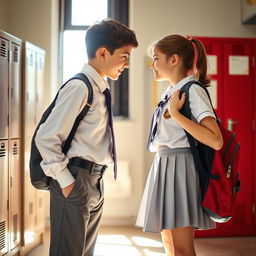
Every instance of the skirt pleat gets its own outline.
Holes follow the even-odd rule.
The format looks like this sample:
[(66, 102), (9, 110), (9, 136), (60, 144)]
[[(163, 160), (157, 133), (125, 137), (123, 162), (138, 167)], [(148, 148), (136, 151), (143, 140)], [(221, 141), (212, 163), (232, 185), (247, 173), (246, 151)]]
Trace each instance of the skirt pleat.
[(160, 232), (164, 229), (170, 229), (191, 226), (197, 229), (205, 229), (216, 228), (215, 224), (207, 215), (203, 210), (200, 203), (200, 193), (199, 182), (190, 148), (181, 148), (171, 149), (167, 147), (161, 147), (157, 153), (151, 167), (146, 184), (142, 198), (137, 220), (136, 225), (142, 227), (145, 232)]

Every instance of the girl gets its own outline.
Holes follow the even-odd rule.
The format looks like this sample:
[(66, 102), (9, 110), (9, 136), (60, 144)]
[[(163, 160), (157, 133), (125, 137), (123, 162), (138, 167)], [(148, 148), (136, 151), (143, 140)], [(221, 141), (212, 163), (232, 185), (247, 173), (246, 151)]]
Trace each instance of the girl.
[(195, 39), (187, 39), (179, 35), (169, 35), (155, 43), (152, 49), (153, 61), (152, 68), (156, 81), (168, 80), (171, 84), (163, 94), (163, 98), (153, 116), (152, 125), (148, 146), (149, 150), (156, 153), (147, 181), (142, 200), (136, 225), (141, 226), (145, 232), (161, 232), (164, 248), (168, 256), (196, 256), (194, 245), (194, 230), (215, 228), (215, 224), (203, 211), (200, 204), (200, 194), (199, 181), (194, 162), (185, 130), (197, 140), (217, 150), (221, 148), (223, 143), (221, 134), (215, 119), (214, 113), (207, 95), (203, 88), (195, 84), (190, 87), (189, 105), (193, 116), (192, 120), (188, 119), (179, 112), (185, 101), (185, 92), (179, 97), (179, 89), (190, 81), (198, 80), (208, 87), (210, 81), (207, 75), (207, 65), (205, 49), (200, 41)]

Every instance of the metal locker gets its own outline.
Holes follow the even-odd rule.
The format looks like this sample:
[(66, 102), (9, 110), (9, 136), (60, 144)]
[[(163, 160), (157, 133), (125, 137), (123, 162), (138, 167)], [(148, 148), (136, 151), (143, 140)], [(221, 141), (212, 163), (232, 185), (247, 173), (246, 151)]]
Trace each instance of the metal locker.
[(36, 116), (36, 53), (31, 47), (30, 43), (26, 42), (23, 44), (24, 72), (23, 70), (24, 78), (24, 102), (23, 106), (24, 118), (23, 122), (24, 150), (24, 156), (23, 175), (24, 179), (23, 181), (24, 199), (23, 228), (24, 238), (23, 244), (26, 248), (31, 246), (29, 245), (34, 243), (36, 238), (36, 191), (32, 185), (30, 180), (29, 165), (30, 150), (32, 137), (35, 129)]
[[(35, 113), (36, 91), (35, 85), (36, 83), (36, 72), (35, 74), (36, 66), (36, 56), (34, 51), (28, 48), (27, 42), (24, 48), (25, 67), (25, 106), (24, 113), (25, 111), (24, 130), (25, 147), (24, 178), (24, 196), (25, 194), (24, 203), (24, 214), (25, 244), (33, 242), (35, 235), (35, 217), (36, 219), (35, 210), (36, 198), (35, 194), (35, 190), (32, 186), (30, 181), (29, 166), (30, 146), (32, 138), (35, 128)], [(31, 234), (28, 236), (25, 234)]]
[(8, 139), (8, 85), (9, 69), (8, 64), (9, 66), (8, 59), (9, 45), (9, 41), (5, 39), (1, 36), (2, 34), (0, 30), (0, 100), (1, 104), (0, 113), (0, 121), (1, 119), (0, 126), (0, 139)]
[(8, 209), (7, 211), (8, 205), (8, 140), (0, 140), (0, 196), (0, 248), (0, 255), (4, 255), (8, 250)]
[(9, 166), (10, 171), (9, 176), (9, 206), (10, 204), (9, 211), (9, 234), (10, 232), (9, 239), (9, 249), (11, 250), (15, 248), (20, 242), (21, 230), (21, 192), (20, 194), (21, 188), (21, 183), (20, 162), (20, 158), (21, 154), (20, 149), (20, 139), (14, 139), (9, 142), (9, 159), (10, 157)]
[[(41, 116), (45, 110), (44, 105), (44, 80), (45, 58), (45, 51), (37, 47), (35, 47), (36, 55), (36, 104), (35, 106), (36, 110), (35, 115), (36, 113), (36, 124), (38, 123), (41, 117)], [(44, 229), (45, 225), (45, 213), (44, 209), (45, 199), (45, 192), (39, 191), (37, 189), (36, 194), (36, 228), (38, 232), (42, 231)]]
[(11, 57), (10, 55), (11, 60), (10, 85), (10, 106), (9, 104), (10, 119), (9, 138), (20, 138), (21, 133), (20, 128), (21, 130), (21, 112), (20, 114), (21, 106), (21, 46), (18, 45), (12, 42), (11, 43)]
[(25, 137), (29, 136), (29, 137), (33, 135), (35, 128), (35, 112), (36, 92), (36, 57), (35, 52), (29, 49), (26, 49), (26, 54), (25, 59), (26, 57), (25, 68)]
[(45, 110), (44, 101), (44, 79), (45, 59), (45, 51), (41, 49), (37, 49), (36, 56), (36, 124), (39, 122), (42, 115)]

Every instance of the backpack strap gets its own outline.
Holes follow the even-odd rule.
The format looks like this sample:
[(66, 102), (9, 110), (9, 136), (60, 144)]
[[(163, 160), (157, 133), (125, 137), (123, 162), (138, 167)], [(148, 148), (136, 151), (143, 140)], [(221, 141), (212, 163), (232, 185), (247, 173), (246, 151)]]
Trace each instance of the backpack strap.
[[(196, 168), (199, 178), (200, 185), (201, 191), (201, 199), (202, 201), (204, 197), (209, 183), (209, 179), (212, 178), (217, 178), (211, 175), (211, 169), (214, 156), (215, 150), (208, 146), (198, 141), (189, 133), (185, 130), (184, 130), (187, 136), (191, 149)], [(186, 97), (185, 102), (180, 111), (182, 114), (191, 120), (192, 119), (192, 115), (191, 110), (189, 103), (189, 88), (190, 88), (192, 84), (196, 84), (201, 87), (205, 90), (210, 100), (212, 106), (212, 104), (211, 99), (208, 91), (205, 86), (198, 81), (190, 81), (181, 88), (181, 93), (185, 92), (186, 93)], [(217, 119), (217, 116), (215, 112), (213, 106), (212, 108)]]
[(93, 89), (91, 84), (87, 76), (83, 73), (79, 73), (77, 74), (69, 80), (78, 79), (83, 81), (88, 88), (88, 97), (87, 102), (85, 106), (78, 116), (76, 118), (70, 133), (66, 140), (65, 141), (62, 150), (62, 151), (65, 155), (68, 151), (77, 129), (81, 121), (85, 117), (91, 106), (93, 99)]

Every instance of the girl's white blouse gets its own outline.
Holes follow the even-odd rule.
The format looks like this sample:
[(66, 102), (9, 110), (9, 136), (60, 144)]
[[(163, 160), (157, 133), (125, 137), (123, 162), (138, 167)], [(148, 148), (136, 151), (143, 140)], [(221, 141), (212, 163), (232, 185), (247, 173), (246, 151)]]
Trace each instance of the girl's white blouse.
[[(162, 116), (168, 107), (168, 102), (162, 112), (160, 118), (158, 122), (157, 131), (156, 135), (154, 139), (151, 143), (149, 149), (152, 152), (156, 152), (159, 146), (166, 146), (170, 148), (177, 148), (190, 147), (186, 134), (182, 127), (172, 118), (166, 119)], [(204, 118), (209, 116), (215, 118), (214, 112), (213, 112), (210, 101), (204, 89), (197, 85), (198, 84), (193, 84), (189, 90), (189, 101), (192, 114), (194, 121), (198, 123)], [(180, 89), (187, 83), (193, 80), (197, 79), (192, 75), (185, 78), (180, 81), (174, 86), (170, 85), (164, 93), (163, 92), (162, 99), (168, 94), (168, 97), (176, 91)]]

